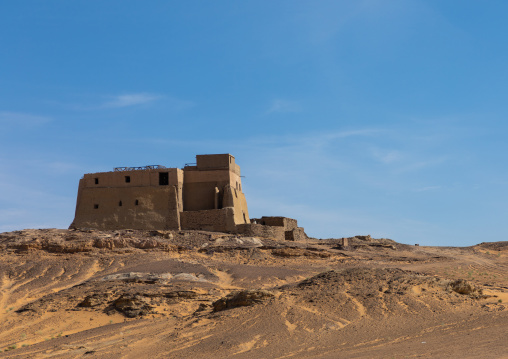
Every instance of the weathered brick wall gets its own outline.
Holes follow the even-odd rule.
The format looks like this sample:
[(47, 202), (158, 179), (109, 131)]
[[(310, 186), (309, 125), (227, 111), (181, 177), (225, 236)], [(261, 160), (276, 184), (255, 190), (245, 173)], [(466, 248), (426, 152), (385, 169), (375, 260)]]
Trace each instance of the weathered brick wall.
[(131, 187), (105, 188), (81, 187), (78, 193), (78, 200), (75, 218), (70, 228), (93, 228), (109, 230), (128, 228), (133, 229), (180, 229), (177, 193), (178, 189), (172, 186), (160, 186), (158, 187)]
[(227, 208), (210, 210), (192, 211), (184, 211), (180, 213), (181, 228), (189, 230), (205, 230), (221, 232), (235, 232), (235, 228), (234, 215), (235, 217), (234, 208)]
[(249, 223), (247, 224), (240, 224), (236, 226), (237, 233), (248, 236), (251, 236), (267, 238), (272, 238), (276, 240), (285, 240), (285, 232), (283, 227), (277, 226), (271, 226), (259, 224)]
[(224, 191), (223, 203), (224, 207), (235, 207), (235, 224), (241, 224), (250, 223), (250, 222), (245, 195), (239, 190), (231, 186), (225, 186)]
[(284, 227), (286, 231), (294, 230), (294, 229), (298, 228), (297, 220), (296, 219), (288, 218), (284, 218)]
[(303, 241), (307, 239), (308, 239), (308, 237), (302, 227), (298, 227), (288, 231), (285, 231), (285, 240), (296, 241)]
[(298, 227), (296, 219), (289, 218), (285, 217), (271, 216), (264, 216), (258, 219), (255, 219), (258, 224), (260, 224), (270, 226), (277, 226), (282, 227), (287, 231), (293, 230), (294, 229)]

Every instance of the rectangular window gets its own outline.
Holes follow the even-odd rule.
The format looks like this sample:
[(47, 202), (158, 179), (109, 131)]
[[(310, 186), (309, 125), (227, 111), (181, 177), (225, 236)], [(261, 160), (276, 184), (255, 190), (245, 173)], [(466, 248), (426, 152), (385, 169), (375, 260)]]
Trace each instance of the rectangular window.
[(95, 183), (96, 185), (99, 184), (99, 178), (95, 178), (94, 181), (95, 179)]
[(99, 208), (99, 204), (94, 204), (94, 209), (98, 209)]
[(159, 185), (169, 185), (169, 173), (167, 172), (159, 172)]
[(131, 179), (130, 176), (125, 176), (125, 181), (126, 183), (130, 183)]
[(138, 206), (139, 205), (139, 201), (137, 200), (135, 200), (135, 205)]

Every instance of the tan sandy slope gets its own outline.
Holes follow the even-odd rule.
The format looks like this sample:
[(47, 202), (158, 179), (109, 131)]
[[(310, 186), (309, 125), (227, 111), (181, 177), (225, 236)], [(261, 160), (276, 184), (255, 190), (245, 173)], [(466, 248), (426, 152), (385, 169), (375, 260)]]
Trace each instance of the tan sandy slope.
[(337, 240), (309, 240), (305, 242), (278, 242), (266, 239), (200, 231), (73, 231), (50, 229), (0, 233), (0, 357), (21, 358), (387, 358), (508, 358), (508, 242), (485, 243), (467, 248), (406, 246), (386, 239), (375, 239), (365, 236), (351, 237), (348, 248), (342, 248)]

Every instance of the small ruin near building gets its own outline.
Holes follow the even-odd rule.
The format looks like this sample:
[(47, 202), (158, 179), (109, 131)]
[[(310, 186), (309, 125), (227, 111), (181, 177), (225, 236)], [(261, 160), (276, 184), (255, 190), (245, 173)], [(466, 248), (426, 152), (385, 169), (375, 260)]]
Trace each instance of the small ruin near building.
[(250, 219), (251, 223), (245, 225), (241, 224), (237, 226), (237, 231), (246, 235), (262, 237), (270, 237), (282, 240), (283, 239), (293, 241), (299, 241), (307, 239), (307, 235), (305, 233), (303, 228), (298, 227), (296, 219), (284, 217), (266, 217), (264, 216), (259, 219)]
[(104, 230), (130, 229), (151, 230), (200, 230), (235, 233), (264, 237), (269, 237), (280, 240), (298, 240), (306, 238), (303, 229), (297, 226), (296, 220), (283, 217), (265, 217), (250, 221), (246, 199), (242, 189), (240, 168), (235, 162), (234, 156), (227, 154), (213, 154), (211, 155), (197, 155), (195, 164), (187, 165), (183, 168), (168, 168), (159, 165), (140, 167), (120, 167), (111, 172), (85, 174), (79, 183), (75, 216), (70, 228), (75, 229), (90, 228)]

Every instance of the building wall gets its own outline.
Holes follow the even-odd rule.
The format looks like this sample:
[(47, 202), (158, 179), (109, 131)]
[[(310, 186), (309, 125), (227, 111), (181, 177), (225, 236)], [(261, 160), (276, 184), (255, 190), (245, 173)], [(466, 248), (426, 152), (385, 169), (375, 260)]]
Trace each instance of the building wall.
[[(235, 172), (228, 169), (219, 169), (213, 168), (210, 164), (203, 168), (198, 166), (186, 167), (184, 169), (183, 184), (183, 205), (184, 211), (193, 211), (202, 210), (219, 209), (228, 206), (221, 202), (225, 195), (224, 191), (226, 187), (233, 186), (237, 192), (242, 192), (241, 185), (240, 168)], [(218, 208), (215, 208), (216, 202), (215, 197), (216, 187), (220, 193), (218, 195), (220, 199)], [(248, 212), (245, 204), (243, 211), (248, 218)], [(232, 156), (234, 168), (238, 167), (234, 162), (234, 158)], [(245, 197), (242, 193), (243, 199)]]
[(224, 207), (231, 207), (235, 208), (234, 218), (236, 224), (250, 223), (250, 222), (245, 195), (243, 193), (232, 186), (228, 186), (224, 189), (223, 204)]
[(183, 179), (183, 207), (184, 211), (191, 211), (215, 209), (215, 188), (219, 188), (219, 198), (222, 198), (224, 193), (223, 191), (225, 186), (229, 185), (230, 181), (230, 175), (228, 170), (211, 170), (207, 171), (191, 170), (186, 169), (185, 167)]
[(234, 219), (234, 208), (228, 207), (229, 208), (196, 211), (185, 211), (180, 213), (181, 228), (188, 230), (204, 230), (222, 232), (235, 232), (236, 226)]
[[(100, 188), (105, 187), (116, 187), (159, 186), (159, 172), (168, 173), (169, 185), (182, 185), (183, 181), (183, 177), (182, 170), (177, 168), (164, 168), (166, 169), (148, 170), (120, 171), (85, 174), (83, 178), (84, 180), (83, 186), (86, 187)], [(126, 182), (125, 177), (130, 176), (130, 182)], [(98, 181), (97, 185), (95, 182), (96, 178)]]
[(179, 206), (177, 195), (178, 188), (175, 186), (141, 187), (105, 187), (97, 188), (85, 186), (81, 179), (76, 210), (76, 216), (70, 228), (121, 229), (125, 228), (136, 229), (180, 229)]
[(212, 155), (196, 155), (196, 164), (197, 168), (201, 170), (218, 169), (226, 169), (231, 170), (235, 165), (235, 159), (233, 155), (227, 154), (216, 154)]

